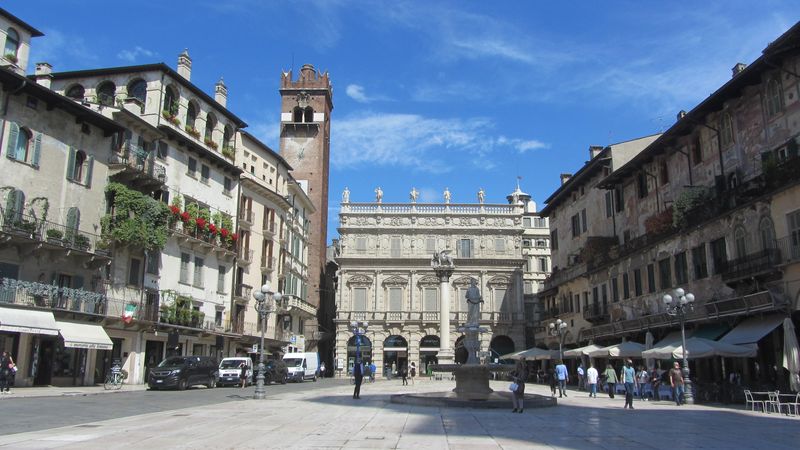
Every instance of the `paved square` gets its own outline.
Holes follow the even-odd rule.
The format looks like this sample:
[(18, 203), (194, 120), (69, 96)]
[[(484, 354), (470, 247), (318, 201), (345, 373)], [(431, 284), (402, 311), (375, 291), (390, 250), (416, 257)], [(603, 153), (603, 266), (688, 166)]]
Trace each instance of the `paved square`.
[[(417, 380), (414, 386), (402, 386), (399, 380), (363, 385), (361, 400), (352, 399), (352, 386), (338, 385), (312, 391), (299, 391), (277, 395), (264, 401), (242, 400), (195, 408), (174, 410), (27, 433), (10, 434), (0, 437), (0, 448), (73, 448), (77, 449), (136, 448), (210, 448), (219, 449), (265, 448), (466, 449), (564, 448), (650, 449), (703, 448), (736, 449), (743, 448), (796, 449), (800, 438), (800, 418), (720, 407), (698, 406), (677, 407), (671, 402), (635, 402), (636, 410), (622, 410), (623, 398), (588, 398), (584, 392), (571, 391), (568, 398), (560, 399), (557, 407), (527, 410), (522, 414), (511, 414), (511, 405), (505, 410), (451, 409), (390, 404), (388, 395), (400, 392), (446, 391), (455, 387), (452, 381)], [(528, 385), (527, 393), (549, 394), (546, 386)], [(499, 390), (505, 388), (507, 382), (492, 382), (492, 388)]]

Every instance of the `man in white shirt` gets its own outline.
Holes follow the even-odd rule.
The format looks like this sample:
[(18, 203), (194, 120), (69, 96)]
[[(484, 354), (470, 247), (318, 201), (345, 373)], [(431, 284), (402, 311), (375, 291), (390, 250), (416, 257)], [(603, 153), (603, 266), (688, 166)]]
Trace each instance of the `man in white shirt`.
[(578, 380), (578, 390), (584, 390), (585, 388), (585, 372), (582, 363), (578, 366), (577, 370)]
[(591, 363), (586, 372), (586, 381), (588, 384), (590, 397), (596, 397), (597, 388), (598, 372)]

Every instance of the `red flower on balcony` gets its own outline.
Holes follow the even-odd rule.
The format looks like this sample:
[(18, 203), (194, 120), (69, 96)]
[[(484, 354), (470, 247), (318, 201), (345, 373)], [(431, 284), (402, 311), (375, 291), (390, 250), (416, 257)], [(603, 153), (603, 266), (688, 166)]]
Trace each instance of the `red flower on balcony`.
[(204, 230), (206, 227), (206, 220), (200, 217), (199, 217), (195, 219), (195, 222), (198, 230)]
[(238, 234), (236, 233), (232, 233), (230, 237), (233, 242), (236, 242), (238, 239)]
[(219, 232), (220, 234), (223, 238), (227, 238), (230, 233), (229, 232), (226, 228), (220, 228)]
[(208, 225), (208, 229), (209, 231), (212, 235), (217, 233), (217, 229), (215, 225), (213, 223)]
[(190, 218), (191, 218), (188, 212), (185, 211), (180, 214), (180, 216), (181, 220), (185, 223), (189, 222)]
[(169, 208), (171, 212), (174, 216), (179, 216), (181, 212), (180, 213), (180, 208), (174, 205), (170, 205)]

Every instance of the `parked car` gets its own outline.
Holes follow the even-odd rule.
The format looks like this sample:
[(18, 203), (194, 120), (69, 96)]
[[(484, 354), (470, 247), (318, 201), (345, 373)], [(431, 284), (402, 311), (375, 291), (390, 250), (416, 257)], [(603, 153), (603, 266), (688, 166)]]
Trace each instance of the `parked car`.
[(195, 385), (204, 385), (209, 388), (214, 388), (218, 380), (218, 364), (214, 358), (205, 356), (173, 356), (165, 359), (156, 367), (151, 369), (148, 378), (148, 387), (152, 389), (175, 388), (182, 390)]
[(227, 385), (241, 385), (241, 366), (244, 362), (246, 366), (246, 377), (248, 385), (253, 383), (254, 376), (252, 360), (248, 357), (226, 357), (228, 358), (223, 358), (219, 365), (219, 374), (218, 385), (222, 386)]
[(282, 384), (286, 384), (288, 376), (288, 369), (286, 365), (283, 361), (279, 360), (271, 360), (265, 363), (265, 383), (269, 384), (269, 383), (273, 382)]

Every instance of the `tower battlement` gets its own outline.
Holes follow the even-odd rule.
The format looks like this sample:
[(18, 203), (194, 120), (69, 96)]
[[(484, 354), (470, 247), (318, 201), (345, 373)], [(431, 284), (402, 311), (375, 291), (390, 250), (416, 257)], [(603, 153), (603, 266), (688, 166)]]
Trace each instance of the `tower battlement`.
[(310, 64), (304, 64), (301, 69), (297, 80), (294, 80), (293, 71), (283, 72), (281, 76), (281, 89), (330, 89), (331, 85), (328, 71), (322, 72), (315, 70), (314, 66)]

